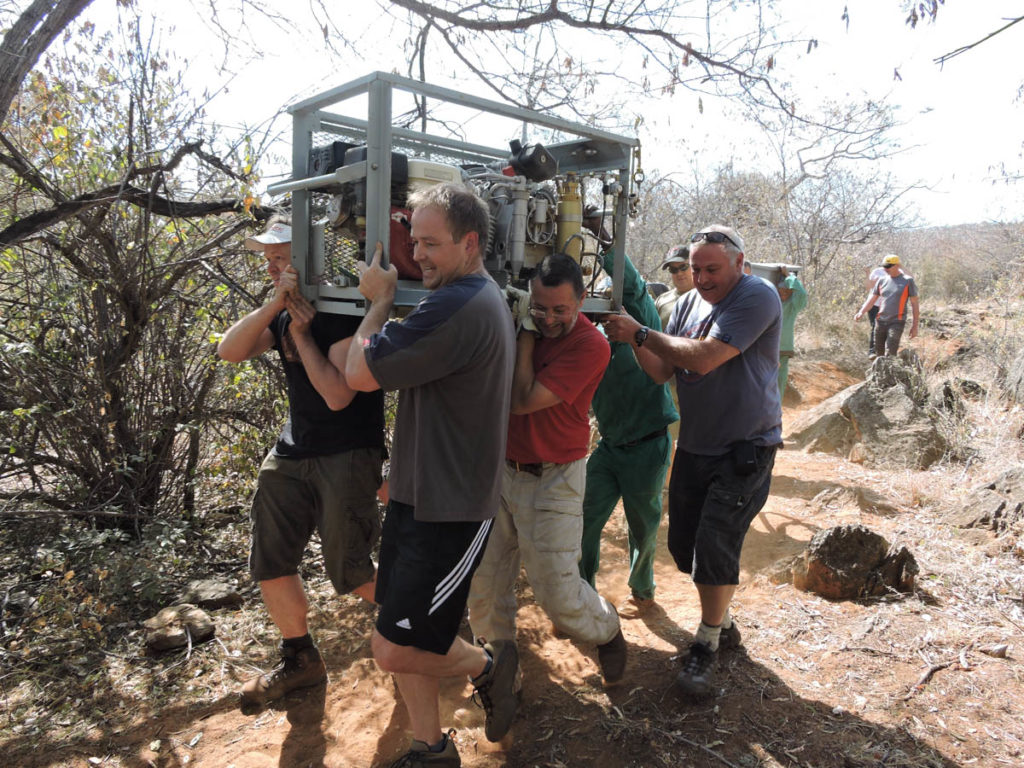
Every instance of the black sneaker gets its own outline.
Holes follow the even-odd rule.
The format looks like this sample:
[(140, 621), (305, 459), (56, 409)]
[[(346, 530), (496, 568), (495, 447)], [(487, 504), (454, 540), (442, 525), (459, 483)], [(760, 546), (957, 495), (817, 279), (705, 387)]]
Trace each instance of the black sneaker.
[(506, 735), (513, 721), (518, 704), (518, 697), (515, 690), (518, 667), (518, 653), (514, 641), (497, 640), (482, 646), (492, 657), (492, 665), (487, 675), (474, 680), (474, 699), (485, 710), (485, 737), (492, 742), (498, 742)]
[(621, 629), (619, 629), (615, 636), (608, 642), (597, 646), (599, 665), (606, 683), (615, 683), (622, 679), (626, 665), (628, 648)]
[(686, 694), (693, 697), (704, 697), (710, 695), (713, 689), (714, 671), (717, 653), (704, 643), (694, 642), (682, 662), (683, 667), (676, 677), (676, 684)]
[(390, 768), (412, 768), (416, 766), (432, 766), (436, 768), (461, 768), (461, 760), (456, 748), (453, 737), (455, 733), (454, 729), (450, 729), (444, 736), (445, 746), (441, 752), (431, 752), (425, 742), (413, 739), (410, 751), (391, 764)]
[(741, 634), (734, 620), (732, 624), (729, 628), (723, 628), (720, 634), (718, 650), (721, 651), (734, 649), (738, 647), (742, 644), (742, 639)]
[(314, 686), (326, 681), (327, 677), (325, 665), (319, 652), (314, 645), (297, 651), (290, 647), (281, 645), (281, 661), (271, 672), (261, 674), (247, 681), (241, 689), (239, 695), (243, 706), (261, 705), (278, 698), (295, 689)]

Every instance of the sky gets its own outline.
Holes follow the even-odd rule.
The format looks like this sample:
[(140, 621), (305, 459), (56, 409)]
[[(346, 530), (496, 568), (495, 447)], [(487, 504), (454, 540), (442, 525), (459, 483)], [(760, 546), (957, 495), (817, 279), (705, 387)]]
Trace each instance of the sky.
[[(936, 24), (924, 22), (914, 31), (904, 24), (903, 3), (896, 0), (778, 0), (776, 5), (784, 22), (773, 30), (779, 39), (814, 37), (819, 44), (810, 54), (800, 45), (778, 56), (777, 75), (793, 81), (800, 103), (810, 105), (821, 98), (882, 100), (894, 106), (902, 125), (893, 136), (904, 150), (877, 170), (892, 171), (903, 184), (924, 186), (910, 194), (926, 226), (996, 220), (1024, 220), (1024, 182), (1008, 186), (1000, 181), (1000, 168), (1023, 170), (1024, 108), (1017, 95), (1024, 80), (1019, 51), (1024, 40), (1024, 22), (940, 67), (932, 60), (962, 45), (972, 43), (1002, 26), (1007, 18), (1022, 13), (1020, 0), (946, 0)], [(262, 124), (287, 104), (378, 70), (406, 69), (400, 48), (405, 31), (382, 15), (374, 2), (345, 3), (343, 17), (334, 18), (358, 44), (358, 51), (346, 51), (343, 63), (329, 57), (315, 32), (294, 32), (278, 22), (254, 17), (231, 53), (236, 75), (219, 90), (207, 109), (211, 118), (229, 127)], [(667, 173), (692, 154), (707, 168), (732, 160), (736, 168), (771, 169), (770, 152), (749, 125), (741, 124), (731, 103), (704, 95), (702, 113), (693, 94), (682, 91), (638, 106), (646, 121), (639, 130), (645, 167)], [(186, 65), (198, 86), (222, 85), (225, 78), (211, 74), (223, 57), (223, 46), (195, 21), (206, 9), (201, 3), (194, 13), (181, 13), (182, 5), (160, 4), (175, 29), (163, 38)], [(440, 78), (430, 81), (493, 98), (481, 85)], [(109, 27), (113, 3), (94, 4), (87, 16)], [(276, 128), (287, 135), (290, 120), (278, 117)], [(245, 39), (252, 41), (261, 55), (245, 54)], [(849, 6), (849, 24), (841, 18)], [(291, 9), (283, 0), (268, 0)]]

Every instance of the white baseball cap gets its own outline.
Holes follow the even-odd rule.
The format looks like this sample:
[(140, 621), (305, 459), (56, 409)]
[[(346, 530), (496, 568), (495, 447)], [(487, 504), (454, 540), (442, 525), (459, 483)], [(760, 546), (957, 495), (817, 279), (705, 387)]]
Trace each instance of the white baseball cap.
[(269, 226), (262, 234), (255, 236), (246, 238), (244, 244), (247, 249), (262, 252), (266, 244), (271, 244), (290, 243), (292, 239), (292, 229), (289, 225), (279, 222), (275, 222)]

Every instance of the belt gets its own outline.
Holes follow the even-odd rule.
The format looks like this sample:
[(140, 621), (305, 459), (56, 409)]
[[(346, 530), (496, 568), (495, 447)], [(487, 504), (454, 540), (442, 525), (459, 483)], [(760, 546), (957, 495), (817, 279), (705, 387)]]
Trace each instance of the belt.
[(662, 427), (662, 428), (637, 439), (618, 444), (615, 447), (621, 448), (630, 447), (662, 437), (667, 434), (667, 427)]
[(512, 460), (506, 460), (509, 467), (518, 472), (526, 472), (539, 477), (543, 474), (543, 463), (523, 463)]

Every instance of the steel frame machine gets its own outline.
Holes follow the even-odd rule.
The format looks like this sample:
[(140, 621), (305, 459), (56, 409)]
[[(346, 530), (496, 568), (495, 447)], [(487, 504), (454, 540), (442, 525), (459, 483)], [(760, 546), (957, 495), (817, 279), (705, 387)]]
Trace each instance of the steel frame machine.
[[(594, 288), (601, 271), (594, 239), (581, 227), (584, 202), (591, 202), (601, 213), (617, 254), (625, 253), (626, 220), (636, 202), (635, 186), (641, 182), (638, 140), (535, 112), (378, 71), (293, 105), (292, 179), (268, 186), (270, 195), (292, 194), (292, 259), (301, 276), (302, 292), (322, 311), (339, 314), (364, 314), (366, 302), (359, 292), (355, 261), (372, 255), (376, 241), (384, 243), (384, 255), (400, 271), (396, 307), (413, 307), (425, 293), (412, 253), (405, 196), (419, 186), (457, 180), (472, 186), (488, 204), (492, 218), (484, 265), (501, 286), (524, 287), (536, 263), (555, 250), (568, 253), (582, 263), (588, 288), (583, 310), (594, 315), (615, 310), (621, 303), (624, 261), (616, 259), (610, 295)], [(419, 132), (393, 124), (397, 100), (408, 102), (410, 109), (418, 99), (429, 103), (432, 123), (453, 127), (450, 137)], [(506, 148), (465, 141), (463, 135), (483, 134), (485, 142), (503, 134), (510, 137)], [(364, 109), (365, 118), (342, 114), (337, 105)]]

